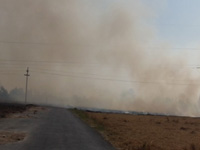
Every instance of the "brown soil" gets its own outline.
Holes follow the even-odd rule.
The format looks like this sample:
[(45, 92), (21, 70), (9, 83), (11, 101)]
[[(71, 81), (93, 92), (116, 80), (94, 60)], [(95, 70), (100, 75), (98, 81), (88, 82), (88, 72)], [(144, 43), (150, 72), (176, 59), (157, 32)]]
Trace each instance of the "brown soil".
[(24, 139), (26, 135), (24, 134), (26, 133), (15, 133), (11, 132), (1, 131), (0, 134), (0, 145), (7, 144), (11, 143), (18, 142)]
[(0, 118), (7, 118), (9, 114), (20, 113), (24, 112), (26, 110), (26, 106), (22, 105), (14, 104), (0, 104)]
[(40, 106), (32, 105), (28, 105), (24, 108), (26, 109), (22, 112), (15, 111), (17, 112), (14, 113), (10, 113), (6, 115), (6, 118), (35, 118), (35, 116), (38, 112), (43, 111), (48, 109)]
[[(26, 118), (35, 117), (35, 115), (40, 111), (45, 110), (47, 109), (39, 106), (32, 105), (28, 105), (12, 104), (7, 104), (3, 103), (5, 104), (0, 104), (0, 119), (5, 118)], [(17, 142), (24, 140), (26, 133), (17, 132), (5, 131), (0, 131), (0, 145), (5, 144), (7, 144)]]
[(94, 128), (94, 124), (101, 127), (104, 130), (100, 130), (104, 137), (113, 144), (113, 146), (120, 150), (200, 150), (200, 118), (180, 117), (157, 116), (145, 115), (137, 115), (117, 114), (97, 113), (89, 112), (85, 112), (88, 118), (90, 118), (90, 123)]
[(16, 104), (1, 104), (0, 102), (0, 118), (27, 118), (32, 117), (40, 111), (45, 110), (46, 110), (46, 108), (30, 104), (25, 106), (26, 105)]

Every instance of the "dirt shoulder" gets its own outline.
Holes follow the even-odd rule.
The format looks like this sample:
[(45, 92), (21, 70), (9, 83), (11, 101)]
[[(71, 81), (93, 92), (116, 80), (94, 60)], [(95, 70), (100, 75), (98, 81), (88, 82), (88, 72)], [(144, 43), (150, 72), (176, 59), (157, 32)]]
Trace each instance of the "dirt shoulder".
[(11, 143), (13, 143), (21, 141), (26, 137), (26, 133), (18, 133), (6, 131), (0, 131), (0, 145)]
[(73, 111), (81, 117), (84, 120), (93, 127), (97, 129), (104, 137), (107, 140), (117, 149), (122, 150), (181, 150), (195, 150), (200, 149), (200, 119), (198, 118), (183, 117), (163, 116), (139, 115), (116, 114), (88, 112), (76, 110), (77, 111)]
[(7, 103), (9, 104), (4, 103), (0, 103), (0, 118), (7, 118), (8, 116), (8, 115), (16, 113), (21, 113), (27, 110), (27, 107), (23, 105), (17, 104), (11, 104)]
[[(18, 121), (15, 119), (22, 119), (34, 118), (38, 112), (45, 110), (45, 108), (39, 106), (33, 105), (29, 105), (13, 104), (0, 103), (0, 121), (2, 127), (4, 127), (0, 129), (0, 145), (10, 144), (24, 140), (28, 134), (28, 133), (24, 131), (20, 131), (17, 127), (18, 126), (10, 123), (10, 122), (14, 121), (13, 123)], [(7, 127), (6, 127), (2, 124), (5, 124), (5, 126), (7, 122)]]

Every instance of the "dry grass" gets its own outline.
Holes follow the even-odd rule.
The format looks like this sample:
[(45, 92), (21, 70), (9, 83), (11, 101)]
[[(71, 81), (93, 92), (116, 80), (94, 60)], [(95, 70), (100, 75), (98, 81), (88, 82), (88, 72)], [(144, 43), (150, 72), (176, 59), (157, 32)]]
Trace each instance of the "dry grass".
[(93, 120), (88, 122), (91, 124), (92, 121), (92, 127), (95, 123), (103, 127), (104, 130), (101, 132), (106, 139), (111, 142), (113, 146), (120, 150), (200, 150), (200, 118), (178, 117), (157, 116), (143, 115), (137, 115), (115, 114), (100, 113), (86, 112), (82, 112), (87, 116), (87, 120)]

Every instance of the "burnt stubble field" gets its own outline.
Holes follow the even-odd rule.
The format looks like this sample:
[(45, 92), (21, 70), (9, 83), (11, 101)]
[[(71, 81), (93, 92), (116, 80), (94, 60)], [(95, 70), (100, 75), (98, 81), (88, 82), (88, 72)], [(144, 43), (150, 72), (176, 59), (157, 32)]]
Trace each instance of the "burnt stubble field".
[(142, 115), (115, 114), (104, 113), (86, 112), (83, 111), (84, 114), (87, 122), (93, 127), (97, 128), (100, 132), (105, 138), (107, 140), (117, 149), (122, 150), (200, 150), (200, 118), (183, 117), (171, 116), (164, 116)]

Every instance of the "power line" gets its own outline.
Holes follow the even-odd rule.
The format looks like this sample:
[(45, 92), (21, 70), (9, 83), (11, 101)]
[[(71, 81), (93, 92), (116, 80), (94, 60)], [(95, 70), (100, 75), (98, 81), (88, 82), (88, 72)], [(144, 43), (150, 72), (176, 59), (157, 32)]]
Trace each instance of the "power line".
[[(45, 72), (47, 75), (47, 73), (51, 74), (55, 74), (55, 72), (62, 75), (75, 75), (73, 74), (78, 75), (88, 75), (94, 77), (94, 76), (102, 78), (103, 78), (107, 77), (105, 78), (115, 77), (113, 78), (120, 77), (125, 77), (126, 78), (128, 74), (123, 74), (126, 76), (124, 76), (121, 74), (118, 76), (112, 76), (112, 74), (108, 76), (107, 75), (109, 74), (103, 74), (93, 73), (77, 72), (64, 71), (54, 70), (49, 69), (37, 68), (32, 68), (32, 71), (39, 72)], [(9, 70), (1, 70), (0, 68), (0, 72), (4, 72), (7, 71), (8, 73), (10, 72), (17, 71), (21, 71), (24, 69)], [(191, 81), (189, 80), (181, 80), (181, 82), (184, 81)], [(179, 80), (178, 82), (180, 82)]]
[[(88, 46), (97, 46), (94, 44), (71, 44), (59, 43), (55, 43), (39, 42), (28, 42), (12, 41), (0, 41), (0, 44), (13, 44), (28, 45), (55, 45), (59, 46), (64, 45), (68, 45), (72, 46), (73, 45), (77, 47), (78, 46), (83, 46), (81, 47), (85, 46), (83, 47)], [(200, 50), (200, 48), (196, 48), (190, 47), (192, 48), (187, 47), (189, 48), (178, 47), (180, 48), (172, 47), (148, 47), (144, 46), (143, 48), (154, 49), (177, 49), (192, 50)], [(136, 40), (138, 41), (147, 42), (149, 41), (143, 40)]]
[(15, 72), (14, 73), (12, 72), (1, 72), (1, 75), (6, 75), (4, 74), (8, 75), (6, 74), (12, 75), (21, 74), (21, 72), (17, 72), (19, 73)]
[(166, 26), (174, 26), (185, 27), (189, 28), (190, 27), (195, 27), (199, 28), (200, 26), (200, 24), (183, 24), (185, 25), (181, 24), (167, 23), (159, 23), (159, 25)]
[(55, 73), (55, 72), (60, 74), (75, 75), (73, 74), (78, 75), (86, 75), (92, 77), (90, 76), (94, 77), (98, 77), (109, 78), (127, 78), (128, 74), (125, 73), (121, 74), (116, 74), (118, 75), (114, 74), (116, 75), (111, 74), (93, 73), (87, 72), (89, 73), (84, 72), (80, 72), (68, 71), (62, 71), (56, 70), (44, 69), (40, 68), (39, 70), (39, 68), (35, 69), (37, 68), (32, 68), (32, 71), (41, 72), (45, 71), (47, 73)]
[(34, 69), (34, 68), (31, 70), (35, 71), (45, 71), (56, 72), (63, 73), (76, 74), (90, 75), (96, 75), (94, 76), (98, 75), (102, 75), (103, 74), (91, 73), (80, 72), (76, 72), (62, 71), (56, 70), (44, 69), (40, 68)]
[(1, 44), (19, 44), (32, 45), (59, 45), (62, 43), (53, 43), (39, 42), (24, 42), (20, 41), (22, 42), (18, 41), (0, 41)]
[[(28, 62), (31, 65), (46, 65), (51, 64), (56, 65), (60, 64), (58, 65), (72, 65), (70, 64), (75, 65), (90, 65), (87, 67), (92, 66), (105, 66), (105, 64), (93, 63), (77, 62), (73, 61), (75, 62), (65, 61), (49, 61), (33, 60), (12, 60), (0, 59), (0, 68), (3, 65), (12, 65), (14, 66), (27, 65)], [(182, 67), (196, 67), (200, 66), (199, 64), (194, 64), (182, 65), (178, 65), (174, 64), (173, 66)], [(157, 66), (160, 67), (166, 67), (164, 66)], [(123, 65), (122, 65), (122, 67), (127, 67)], [(20, 64), (15, 64), (18, 63)], [(34, 64), (31, 64), (32, 63)], [(38, 64), (39, 63), (41, 64)], [(112, 64), (111, 65), (112, 67)]]
[(200, 48), (190, 48), (176, 47), (146, 47), (144, 48), (153, 49), (169, 49), (167, 50), (171, 49), (184, 50), (200, 50)]
[[(80, 72), (74, 71), (76, 72), (72, 71), (63, 71), (64, 68), (62, 68), (62, 71), (55, 69), (57, 70), (51, 69), (42, 68), (38, 68), (35, 66), (31, 68), (36, 71), (40, 70), (38, 71), (45, 71), (56, 72), (63, 73), (76, 74), (80, 74), (94, 76), (92, 75), (97, 76), (104, 76), (105, 78), (105, 74), (93, 73), (87, 72), (89, 71), (85, 72)], [(17, 67), (13, 66), (7, 67), (3, 66), (3, 68), (0, 64), (0, 71), (19, 71), (23, 70), (22, 67)], [(191, 69), (195, 69), (199, 67), (200, 66), (187, 66), (191, 68)], [(161, 69), (163, 70), (165, 68), (156, 68), (156, 70)], [(116, 77), (120, 77), (121, 76), (122, 78), (122, 74), (119, 74), (121, 75)], [(128, 75), (128, 73), (127, 73), (123, 75)], [(179, 68), (182, 69), (184, 68)], [(94, 70), (93, 71), (94, 73)]]
[(88, 63), (82, 62), (68, 61), (45, 61), (41, 60), (43, 61), (39, 60), (12, 60), (0, 59), (1, 62), (7, 62), (5, 63), (10, 62), (8, 63), (13, 62), (18, 62), (22, 63), (20, 62), (24, 63), (28, 63), (26, 62), (31, 63), (47, 63), (62, 64), (75, 64), (90, 65), (100, 65), (96, 63)]
[(65, 74), (52, 73), (41, 71), (31, 71), (37, 73), (52, 75), (57, 76), (70, 77), (75, 78), (79, 78), (89, 79), (98, 80), (113, 81), (124, 82), (129, 83), (144, 84), (162, 84), (177, 85), (186, 85), (195, 86), (200, 85), (200, 84), (196, 84), (184, 83), (173, 83), (163, 82), (147, 81), (134, 81), (130, 80), (118, 79), (104, 78), (96, 77), (80, 76)]
[(0, 70), (0, 73), (14, 73), (21, 72), (23, 70)]
[[(78, 72), (63, 71), (55, 70), (48, 69), (36, 68), (31, 69), (34, 71), (43, 71), (41, 72), (45, 71), (49, 71), (46, 73), (55, 73), (56, 72), (57, 73), (58, 72), (62, 74), (62, 73), (67, 74), (76, 74), (83, 75), (96, 76), (107, 77), (104, 75), (108, 75), (109, 74), (104, 74), (92, 73)], [(128, 75), (130, 74), (127, 73), (125, 74), (119, 74), (119, 76), (114, 76), (115, 77), (125, 77), (126, 79), (127, 76)], [(189, 80), (181, 80), (184, 81), (191, 81)], [(123, 75), (126, 75), (126, 76), (121, 76)], [(107, 78), (111, 77), (113, 76), (108, 76), (110, 77)], [(112, 73), (110, 74), (112, 75)]]
[(102, 65), (98, 64), (100, 65), (90, 64), (92, 65), (88, 64), (78, 63), (74, 64), (76, 63), (72, 64), (71, 62), (71, 64), (63, 63), (52, 63), (54, 62), (50, 63), (37, 63), (21, 62), (10, 62), (12, 63), (6, 62), (0, 62), (0, 68), (1, 66), (14, 67), (26, 67), (27, 65), (27, 64), (32, 67), (58, 67), (56, 66), (65, 67), (77, 67), (81, 68), (79, 67), (84, 68), (82, 67), (87, 68), (96, 68)]
[[(53, 73), (42, 71), (36, 71), (34, 70), (31, 72), (36, 73), (45, 74), (49, 75), (58, 76), (66, 77), (79, 78), (88, 79), (99, 80), (110, 81), (123, 82), (128, 83), (143, 84), (159, 84), (163, 85), (161, 84), (176, 85), (186, 85), (195, 86), (199, 86), (200, 84), (183, 83), (169, 83), (173, 81), (168, 82), (158, 81), (136, 81), (132, 80), (118, 79), (109, 78), (101, 77), (82, 76), (76, 75), (67, 74)], [(8, 72), (1, 72), (1, 74), (16, 74), (18, 73)]]

